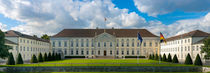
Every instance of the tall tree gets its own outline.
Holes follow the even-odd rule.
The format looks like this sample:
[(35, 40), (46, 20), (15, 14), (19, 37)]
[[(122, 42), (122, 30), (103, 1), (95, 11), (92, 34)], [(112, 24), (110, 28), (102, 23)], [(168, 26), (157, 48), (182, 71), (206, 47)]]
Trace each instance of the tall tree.
[(167, 61), (167, 59), (165, 53), (164, 54), (162, 60), (163, 61)]
[(19, 52), (16, 62), (16, 64), (23, 64), (24, 63), (22, 57), (20, 53)]
[(194, 62), (194, 65), (202, 66), (202, 62), (200, 57), (198, 53)]
[(50, 40), (49, 36), (46, 34), (45, 34), (40, 37), (43, 39)]
[(210, 37), (207, 38), (207, 39), (203, 41), (204, 46), (202, 46), (201, 53), (205, 53), (205, 56), (203, 57), (207, 58), (210, 57)]
[(176, 55), (176, 53), (173, 58), (172, 63), (179, 63), (178, 59)]
[(3, 58), (4, 59), (10, 55), (8, 54), (10, 54), (8, 50), (12, 48), (10, 46), (6, 46), (5, 43), (5, 36), (4, 31), (3, 33), (0, 29), (0, 58)]
[(169, 52), (167, 62), (172, 62), (172, 59), (170, 54)]
[(15, 61), (12, 53), (10, 53), (8, 59), (8, 60), (6, 64), (9, 65), (15, 65)]
[(51, 52), (48, 53), (48, 58), (47, 59), (48, 61), (52, 61), (52, 59)]
[(48, 61), (47, 53), (45, 52), (44, 56), (43, 60), (44, 58), (44, 61)]
[(193, 64), (190, 54), (188, 52), (188, 54), (185, 60), (185, 64), (191, 65), (192, 64)]
[(41, 53), (39, 53), (38, 60), (38, 62), (43, 62), (43, 57)]
[(31, 59), (31, 63), (38, 63), (37, 57), (33, 54), (32, 58)]

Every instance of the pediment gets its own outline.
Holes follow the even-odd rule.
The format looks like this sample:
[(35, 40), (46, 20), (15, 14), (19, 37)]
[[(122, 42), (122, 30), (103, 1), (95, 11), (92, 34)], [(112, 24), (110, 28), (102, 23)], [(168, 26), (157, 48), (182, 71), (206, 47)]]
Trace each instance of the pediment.
[(115, 36), (112, 35), (108, 33), (104, 32), (104, 33), (97, 35), (95, 38), (96, 41), (107, 42), (111, 42), (115, 41)]

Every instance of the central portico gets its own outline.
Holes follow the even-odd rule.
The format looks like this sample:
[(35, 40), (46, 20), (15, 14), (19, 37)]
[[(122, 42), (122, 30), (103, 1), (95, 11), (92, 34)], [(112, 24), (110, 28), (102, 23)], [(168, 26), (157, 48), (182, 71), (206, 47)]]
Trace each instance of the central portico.
[[(50, 38), (51, 39), (52, 49), (54, 51), (64, 53), (62, 54), (66, 57), (71, 56), (82, 56), (88, 58), (123, 58), (127, 56), (147, 56), (150, 54), (154, 54), (158, 53), (159, 46), (158, 41), (159, 43), (159, 37), (153, 34), (145, 29), (64, 29), (64, 30), (55, 35)], [(140, 42), (137, 38), (137, 33), (140, 33), (143, 38), (144, 42), (140, 44)]]

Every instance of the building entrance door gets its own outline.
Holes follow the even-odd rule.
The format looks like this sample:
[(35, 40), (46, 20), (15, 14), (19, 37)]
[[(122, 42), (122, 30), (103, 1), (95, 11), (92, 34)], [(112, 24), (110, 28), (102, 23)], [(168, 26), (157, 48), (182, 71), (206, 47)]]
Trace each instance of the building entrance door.
[(106, 50), (104, 50), (104, 56), (106, 56)]

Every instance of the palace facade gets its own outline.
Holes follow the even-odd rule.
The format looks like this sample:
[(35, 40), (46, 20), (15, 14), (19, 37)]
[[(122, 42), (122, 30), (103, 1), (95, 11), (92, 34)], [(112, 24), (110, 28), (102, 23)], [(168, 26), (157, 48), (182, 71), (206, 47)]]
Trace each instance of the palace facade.
[(193, 61), (195, 60), (197, 54), (199, 54), (201, 58), (202, 62), (204, 59), (204, 53), (201, 53), (202, 46), (204, 45), (203, 42), (206, 38), (210, 36), (210, 34), (209, 33), (198, 30), (194, 30), (196, 31), (193, 31), (186, 33), (180, 35), (174, 36), (171, 37), (166, 39), (167, 43), (165, 44), (166, 43), (161, 43), (161, 47), (160, 52), (161, 50), (161, 55), (166, 54), (167, 57), (169, 53), (170, 53), (172, 57), (176, 54), (180, 62), (184, 62), (188, 53), (189, 53)]
[[(98, 29), (65, 29), (55, 35), (50, 38), (50, 41), (52, 45), (52, 51), (55, 52), (64, 53), (62, 54), (66, 57), (71, 56), (83, 56), (87, 58), (98, 58), (103, 57), (103, 58), (107, 57), (118, 58), (124, 58), (127, 56), (147, 56), (150, 54), (154, 54), (158, 53), (159, 55), (159, 37), (153, 34), (147, 30), (145, 29), (113, 29), (115, 28), (109, 29), (100, 29), (96, 28)], [(140, 42), (137, 38), (137, 33), (140, 33), (143, 39), (143, 41), (141, 44)]]
[(48, 40), (46, 40), (32, 36), (24, 34), (21, 33), (16, 31), (11, 30), (6, 32), (5, 33), (5, 44), (12, 47), (13, 48), (8, 51), (11, 52), (12, 52), (15, 60), (16, 60), (17, 57), (19, 53), (21, 54), (24, 61), (29, 61), (34, 53), (38, 58), (38, 54), (41, 53), (42, 53), (42, 54), (51, 52), (51, 48), (50, 43)]

